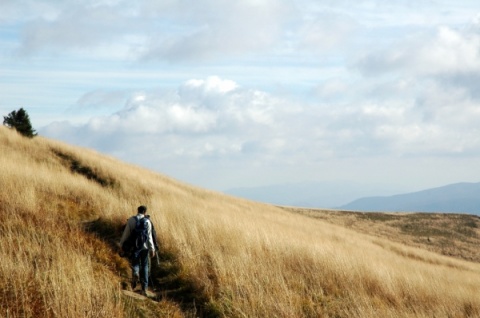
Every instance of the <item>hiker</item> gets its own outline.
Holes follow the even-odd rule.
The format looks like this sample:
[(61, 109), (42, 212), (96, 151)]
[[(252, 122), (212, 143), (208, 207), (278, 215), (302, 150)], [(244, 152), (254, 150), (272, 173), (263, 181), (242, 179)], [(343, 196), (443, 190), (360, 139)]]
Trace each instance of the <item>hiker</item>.
[(135, 289), (139, 280), (140, 280), (142, 289), (141, 294), (145, 296), (147, 295), (149, 272), (149, 256), (153, 258), (155, 255), (155, 237), (154, 228), (148, 215), (146, 215), (147, 208), (142, 205), (137, 208), (138, 214), (129, 218), (120, 241), (120, 245), (123, 251), (130, 260), (132, 271), (132, 280), (131, 285), (133, 290)]

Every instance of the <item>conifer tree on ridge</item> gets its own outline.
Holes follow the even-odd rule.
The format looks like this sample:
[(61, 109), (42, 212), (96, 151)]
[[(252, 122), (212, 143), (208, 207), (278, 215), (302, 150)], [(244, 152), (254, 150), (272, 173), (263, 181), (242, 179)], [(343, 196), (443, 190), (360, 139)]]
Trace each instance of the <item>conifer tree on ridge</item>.
[(32, 138), (38, 135), (33, 128), (31, 124), (29, 116), (27, 112), (22, 108), (17, 111), (13, 111), (6, 116), (4, 118), (3, 124), (6, 126), (14, 129), (24, 136)]

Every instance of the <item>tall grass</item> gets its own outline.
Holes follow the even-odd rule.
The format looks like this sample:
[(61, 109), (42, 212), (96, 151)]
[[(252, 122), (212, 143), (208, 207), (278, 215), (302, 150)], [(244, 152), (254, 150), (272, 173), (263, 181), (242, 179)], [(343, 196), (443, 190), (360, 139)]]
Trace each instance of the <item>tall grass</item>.
[[(177, 270), (175, 274), (193, 290), (197, 315), (228, 317), (480, 317), (480, 301), (477, 296), (480, 285), (480, 266), (361, 234), (268, 205), (256, 203), (193, 187), (141, 168), (125, 164), (92, 151), (67, 145), (43, 138), (26, 139), (5, 128), (0, 127), (0, 297), (0, 316), (17, 317), (118, 317), (135, 315), (134, 304), (125, 300), (120, 291), (122, 282), (128, 279), (128, 264), (116, 255), (112, 245), (84, 229), (84, 224), (99, 218), (116, 229), (142, 204), (147, 205), (158, 234), (162, 257), (169, 256)], [(156, 284), (163, 282), (162, 277), (155, 277)], [(180, 315), (178, 311), (172, 310), (171, 316)], [(169, 290), (162, 292), (168, 298)]]

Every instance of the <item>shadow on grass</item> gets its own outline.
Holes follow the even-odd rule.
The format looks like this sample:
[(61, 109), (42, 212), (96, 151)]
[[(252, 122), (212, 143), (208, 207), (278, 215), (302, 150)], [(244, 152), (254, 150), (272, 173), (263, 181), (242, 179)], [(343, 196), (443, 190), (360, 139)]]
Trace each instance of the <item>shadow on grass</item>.
[[(221, 317), (222, 315), (215, 307), (211, 305), (206, 295), (202, 292), (202, 288), (192, 280), (188, 278), (188, 274), (181, 267), (174, 253), (163, 249), (160, 242), (158, 242), (160, 246), (156, 257), (151, 260), (150, 287), (156, 293), (154, 299), (158, 301), (165, 299), (176, 302), (188, 316), (207, 318), (212, 318)], [(112, 253), (118, 253), (118, 243), (123, 232), (124, 226), (120, 221), (109, 220), (102, 218), (85, 223), (84, 228), (86, 232), (93, 234), (102, 240), (112, 249)], [(122, 284), (123, 289), (128, 287), (129, 281), (127, 278)]]
[(76, 173), (83, 176), (89, 180), (92, 180), (97, 183), (103, 187), (108, 187), (113, 188), (117, 185), (116, 181), (109, 177), (101, 176), (98, 172), (86, 165), (81, 163), (79, 160), (72, 155), (64, 153), (58, 150), (52, 149), (53, 153), (60, 158), (65, 166), (70, 169), (72, 173)]

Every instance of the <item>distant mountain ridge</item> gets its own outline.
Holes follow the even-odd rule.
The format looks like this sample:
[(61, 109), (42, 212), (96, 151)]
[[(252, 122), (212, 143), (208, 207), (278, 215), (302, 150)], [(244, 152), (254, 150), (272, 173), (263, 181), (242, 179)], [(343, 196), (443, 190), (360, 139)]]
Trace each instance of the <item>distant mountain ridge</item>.
[(480, 183), (457, 183), (435, 188), (410, 193), (388, 196), (366, 197), (355, 200), (345, 205), (339, 207), (337, 209), (379, 212), (420, 212), (467, 213), (480, 215)]
[(386, 196), (404, 192), (404, 188), (387, 184), (380, 184), (356, 183), (348, 181), (327, 181), (325, 182), (308, 182), (270, 185), (266, 186), (249, 187), (235, 188), (226, 190), (225, 193), (236, 196), (252, 200), (276, 205), (319, 208), (333, 208), (351, 201), (358, 198), (376, 195)]

